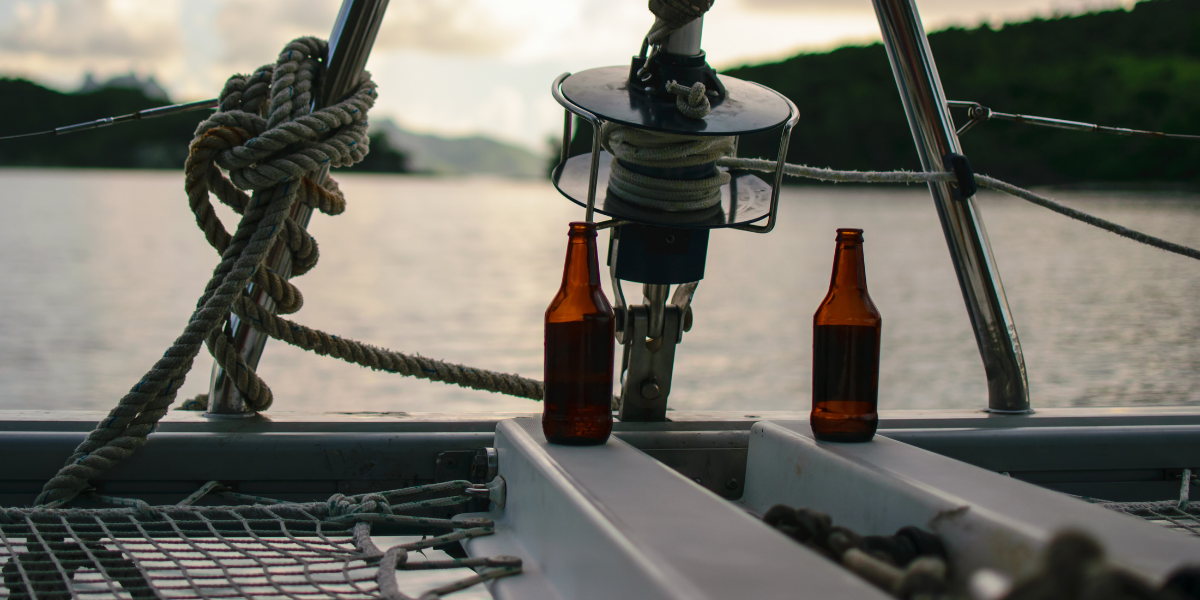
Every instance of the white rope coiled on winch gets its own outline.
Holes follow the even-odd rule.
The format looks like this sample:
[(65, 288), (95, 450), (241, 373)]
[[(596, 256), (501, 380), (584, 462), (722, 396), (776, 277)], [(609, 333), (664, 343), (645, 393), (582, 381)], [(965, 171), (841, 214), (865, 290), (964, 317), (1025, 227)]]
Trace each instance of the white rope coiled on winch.
[(712, 163), (734, 151), (734, 138), (726, 136), (694, 136), (654, 132), (608, 122), (601, 127), (601, 145), (614, 156), (611, 166), (610, 190), (621, 199), (641, 207), (674, 212), (701, 210), (718, 205), (721, 201), (721, 187), (730, 181), (729, 173), (714, 168), (715, 174), (706, 178), (691, 180), (679, 180), (653, 177), (634, 172), (622, 165), (621, 161), (645, 167), (665, 169), (694, 167)]

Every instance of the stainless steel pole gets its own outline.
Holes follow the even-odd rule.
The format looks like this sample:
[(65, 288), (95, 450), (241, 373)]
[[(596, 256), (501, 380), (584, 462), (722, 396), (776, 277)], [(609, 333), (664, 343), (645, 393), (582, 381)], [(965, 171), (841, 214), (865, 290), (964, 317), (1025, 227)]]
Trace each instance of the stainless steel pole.
[(701, 16), (671, 34), (663, 45), (663, 50), (670, 53), (688, 56), (697, 56), (701, 51), (701, 45), (704, 17)]
[[(314, 103), (315, 109), (337, 102), (354, 90), (364, 69), (389, 0), (344, 0), (329, 40), (329, 54), (321, 92)], [(214, 364), (210, 385), (207, 415), (215, 417), (251, 416), (255, 413), (246, 404), (230, 378), (219, 364)], [(233, 314), (225, 325), (243, 359), (252, 367), (257, 366), (268, 337), (242, 322)], [(291, 277), (292, 259), (283, 242), (277, 242), (265, 258), (265, 265), (284, 277)], [(263, 291), (251, 285), (248, 291), (253, 301), (270, 311), (275, 311), (275, 302)], [(297, 204), (292, 209), (291, 218), (302, 227), (306, 227), (312, 215), (312, 208), (307, 205)], [(328, 168), (323, 168), (315, 179), (322, 183), (328, 175)]]
[[(989, 389), (989, 411), (1021, 413), (1030, 411), (1026, 370), (1016, 330), (984, 227), (973, 198), (955, 199), (951, 183), (931, 183), (930, 186), (984, 365)], [(944, 158), (951, 153), (962, 153), (950, 116), (941, 83), (914, 0), (873, 0), (883, 38), (923, 168), (927, 171), (945, 171)]]

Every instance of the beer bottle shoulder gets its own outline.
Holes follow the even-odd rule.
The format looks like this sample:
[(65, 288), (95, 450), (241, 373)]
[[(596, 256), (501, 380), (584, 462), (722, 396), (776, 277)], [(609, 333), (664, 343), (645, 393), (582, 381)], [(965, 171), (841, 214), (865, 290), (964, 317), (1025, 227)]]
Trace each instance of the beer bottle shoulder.
[(814, 314), (814, 325), (846, 325), (869, 326), (879, 328), (882, 324), (881, 314), (865, 290), (852, 289), (831, 289)]

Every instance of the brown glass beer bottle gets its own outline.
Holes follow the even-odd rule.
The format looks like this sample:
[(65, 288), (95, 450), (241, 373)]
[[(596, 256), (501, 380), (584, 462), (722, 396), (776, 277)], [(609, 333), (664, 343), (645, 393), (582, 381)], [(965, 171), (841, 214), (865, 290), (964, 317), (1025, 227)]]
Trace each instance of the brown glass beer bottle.
[(596, 245), (596, 228), (594, 223), (575, 222), (570, 224), (568, 248), (561, 287), (545, 313), (545, 386), (543, 432), (550, 443), (574, 445), (595, 445), (605, 443), (611, 433), (613, 420), (611, 409), (614, 361), (614, 313), (601, 287)]
[(876, 432), (878, 421), (877, 409), (880, 336), (882, 319), (867, 291), (861, 229), (838, 229), (830, 289), (814, 315), (813, 360), (813, 405), (810, 420), (812, 432), (818, 440), (840, 442), (868, 442)]

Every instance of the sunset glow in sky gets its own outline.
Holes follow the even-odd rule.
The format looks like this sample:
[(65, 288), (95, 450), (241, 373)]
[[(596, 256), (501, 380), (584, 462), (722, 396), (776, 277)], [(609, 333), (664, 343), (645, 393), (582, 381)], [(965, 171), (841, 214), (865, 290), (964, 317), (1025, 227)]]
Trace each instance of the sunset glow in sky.
[[(643, 0), (391, 0), (382, 30), (368, 66), (381, 89), (374, 116), (391, 118), (410, 130), (448, 135), (484, 134), (543, 152), (546, 138), (561, 126), (561, 112), (548, 93), (550, 82), (558, 73), (629, 62), (653, 20)], [(156, 77), (177, 102), (215, 97), (227, 76), (270, 62), (288, 40), (301, 35), (328, 36), (341, 0), (0, 0), (0, 75), (28, 78), (62, 90), (76, 90), (87, 71), (102, 79), (131, 71)], [(717, 68), (784, 58), (804, 50), (823, 50), (847, 43), (867, 43), (878, 39), (878, 26), (869, 0), (718, 0), (705, 20), (703, 48)], [(1130, 5), (1129, 0), (917, 0), (928, 31), (952, 25), (970, 26)]]

